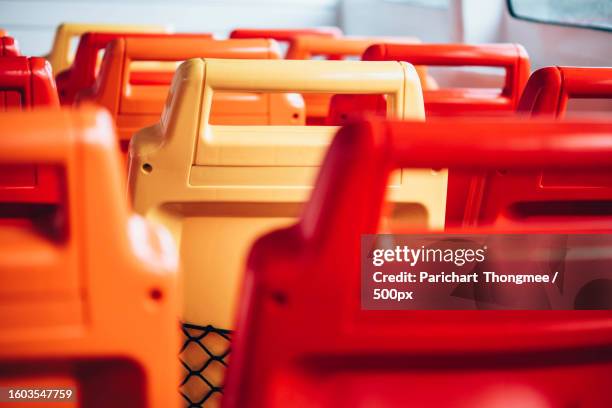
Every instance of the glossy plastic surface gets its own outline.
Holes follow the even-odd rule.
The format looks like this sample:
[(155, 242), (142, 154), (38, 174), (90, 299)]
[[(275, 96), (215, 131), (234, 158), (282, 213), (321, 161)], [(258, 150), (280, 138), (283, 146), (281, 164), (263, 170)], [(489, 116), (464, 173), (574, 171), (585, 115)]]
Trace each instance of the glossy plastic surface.
[(52, 388), (76, 387), (79, 401), (70, 406), (97, 407), (178, 407), (180, 402), (176, 388), (179, 381), (179, 365), (176, 354), (180, 347), (177, 321), (178, 305), (176, 253), (168, 233), (160, 227), (153, 227), (140, 217), (130, 214), (124, 195), (125, 188), (114, 138), (112, 120), (107, 113), (89, 108), (75, 111), (45, 110), (0, 113), (0, 166), (26, 166), (35, 164), (52, 168), (59, 182), (55, 202), (35, 206), (23, 199), (19, 192), (3, 186), (0, 192), (0, 386), (16, 385)]
[(45, 59), (38, 57), (33, 57), (29, 58), (21, 56), (14, 56), (0, 58), (0, 112), (12, 108), (31, 108), (45, 106), (59, 106), (59, 101), (56, 86), (52, 74), (50, 65)]
[[(115, 118), (122, 151), (126, 152), (131, 136), (140, 129), (158, 122), (165, 102), (168, 96), (169, 82), (148, 83), (141, 81), (135, 84), (131, 82), (131, 63), (139, 61), (173, 61), (177, 62), (196, 57), (270, 59), (280, 58), (277, 44), (272, 40), (215, 40), (208, 38), (185, 38), (181, 36), (154, 35), (146, 37), (125, 37), (114, 40), (107, 48), (97, 81), (92, 88), (80, 92), (77, 96), (77, 103), (88, 101), (95, 102), (107, 108)], [(248, 95), (235, 93), (219, 95), (220, 102), (213, 113), (213, 120), (217, 123), (251, 124), (256, 123), (266, 124), (275, 123), (280, 124), (303, 123), (303, 102), (289, 95), (280, 94), (272, 95)]]
[(0, 35), (0, 57), (11, 56), (19, 56), (20, 54), (19, 47), (17, 41), (13, 37), (5, 36)]
[[(159, 123), (136, 134), (130, 146), (129, 189), (135, 211), (168, 227), (179, 244), (183, 273), (184, 300), (182, 318), (187, 323), (219, 329), (232, 329), (234, 308), (248, 248), (257, 236), (270, 229), (290, 223), (297, 216), (310, 189), (314, 175), (335, 128), (307, 126), (234, 126), (211, 124), (217, 102), (215, 97), (218, 92), (374, 92), (388, 94), (391, 117), (423, 119), (421, 91), (418, 78), (413, 68), (407, 64), (394, 62), (375, 62), (195, 59), (182, 64), (175, 76), (165, 110)], [(422, 224), (443, 227), (446, 173), (425, 170), (411, 174), (413, 182), (421, 188), (409, 195), (401, 174), (396, 174), (393, 181), (398, 187), (395, 199), (401, 209), (396, 216), (416, 220)], [(225, 365), (215, 364), (206, 371), (218, 385), (223, 383)], [(200, 367), (198, 352), (182, 356), (188, 367)], [(202, 390), (191, 388), (184, 390), (192, 400), (199, 400)]]
[[(347, 37), (331, 38), (319, 36), (298, 36), (290, 40), (289, 48), (285, 59), (308, 60), (314, 57), (324, 57), (325, 59), (340, 60), (350, 57), (360, 57), (368, 47), (374, 44), (382, 42), (390, 42), (415, 43), (420, 41), (416, 38), (412, 37)], [(309, 93), (311, 94), (303, 94), (306, 106), (307, 123), (321, 125), (326, 124), (330, 124), (327, 120), (331, 98), (334, 95), (328, 94)], [(426, 75), (425, 71), (421, 72), (418, 70), (419, 76), (424, 78)], [(384, 117), (386, 111), (384, 108), (381, 113)]]
[(565, 116), (568, 100), (574, 98), (579, 99), (583, 98), (592, 99), (612, 99), (612, 68), (608, 67), (545, 67), (534, 72), (530, 77), (520, 101), (517, 112), (533, 115), (550, 115), (561, 118)]
[[(501, 90), (470, 88), (442, 89), (424, 89), (424, 95), (426, 114), (433, 116), (463, 116), (471, 114), (486, 115), (511, 112), (516, 109), (522, 92), (529, 77), (530, 67), (529, 57), (523, 47), (517, 44), (488, 44), (482, 45), (460, 44), (378, 44), (371, 47), (365, 52), (362, 59), (367, 60), (402, 60), (427, 66), (456, 67), (499, 67), (505, 70), (504, 86)], [(349, 95), (336, 95), (331, 103), (328, 120), (330, 124), (340, 125), (367, 115), (381, 115), (385, 108), (385, 101), (381, 96)], [(447, 207), (446, 212), (447, 226), (452, 227), (463, 223), (472, 180), (459, 172), (451, 170), (449, 174)]]
[[(72, 64), (69, 69), (56, 74), (56, 80), (60, 97), (62, 104), (69, 105), (73, 103), (78, 92), (94, 85), (99, 68), (99, 57), (100, 51), (104, 50), (111, 41), (120, 38), (129, 37), (160, 38), (160, 34), (138, 33), (128, 33), (124, 32), (110, 33), (89, 32), (82, 35)], [(137, 76), (141, 83), (169, 83), (173, 74), (174, 68), (161, 65), (139, 72), (132, 73), (132, 76)], [(179, 39), (202, 38), (212, 38), (212, 34), (168, 34), (169, 38)]]
[[(412, 224), (390, 230), (384, 220), (383, 198), (389, 193), (388, 178), (396, 168), (448, 167), (469, 170), (493, 171), (501, 167), (527, 171), (543, 167), (553, 170), (570, 169), (612, 175), (612, 122), (493, 121), (480, 118), (426, 123), (374, 122), (344, 127), (333, 141), (317, 179), (316, 185), (297, 225), (265, 235), (254, 244), (247, 264), (223, 407), (291, 407), (418, 406), (473, 407), (521, 406), (559, 408), (575, 404), (591, 408), (611, 405), (612, 365), (609, 352), (612, 341), (611, 311), (366, 311), (361, 309), (360, 274), (361, 234), (415, 231)], [(586, 228), (610, 234), (612, 223), (607, 223), (539, 224), (540, 228), (566, 233)]]
[[(209, 324), (224, 329), (231, 329), (236, 292), (248, 247), (256, 236), (272, 228), (290, 223), (297, 215), (311, 188), (311, 184), (325, 150), (336, 128), (323, 126), (223, 126), (210, 124), (211, 113), (214, 109), (214, 94), (219, 91), (248, 92), (370, 92), (387, 94), (390, 102), (389, 117), (423, 119), (420, 84), (414, 68), (407, 64), (394, 62), (299, 61), (194, 59), (184, 63), (176, 73), (168, 102), (159, 124), (143, 130), (134, 136), (130, 149), (129, 171), (130, 193), (136, 211), (169, 227), (179, 244), (184, 270), (185, 301), (183, 315), (187, 322), (205, 326)], [(418, 189), (410, 190), (404, 182), (405, 175), (396, 174), (393, 181), (397, 186), (398, 218), (413, 219), (422, 226), (443, 227), (446, 184), (446, 173), (424, 170), (409, 174)]]
[(73, 57), (71, 54), (71, 43), (73, 39), (87, 32), (140, 32), (159, 33), (168, 31), (167, 27), (155, 25), (96, 24), (82, 23), (63, 23), (58, 26), (56, 31), (51, 51), (45, 56), (50, 62), (55, 74), (60, 73), (69, 68), (72, 63)]
[[(425, 109), (428, 116), (454, 116), (511, 112), (515, 110), (530, 73), (529, 58), (524, 48), (517, 44), (485, 44), (481, 45), (461, 44), (377, 44), (367, 49), (362, 58), (369, 61), (392, 60), (406, 61), (416, 65), (450, 67), (499, 67), (505, 70), (504, 86), (501, 90), (484, 88), (441, 88), (424, 90)], [(384, 113), (384, 100), (375, 96), (339, 96), (335, 97), (331, 106), (329, 116), (330, 123), (340, 125), (365, 114), (381, 114), (381, 106)]]

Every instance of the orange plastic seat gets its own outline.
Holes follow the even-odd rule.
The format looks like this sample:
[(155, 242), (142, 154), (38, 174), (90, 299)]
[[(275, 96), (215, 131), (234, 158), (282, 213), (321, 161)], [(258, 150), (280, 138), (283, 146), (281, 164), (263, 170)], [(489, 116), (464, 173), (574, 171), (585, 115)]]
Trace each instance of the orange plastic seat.
[(282, 42), (290, 42), (297, 37), (307, 35), (311, 36), (334, 37), (341, 37), (343, 34), (341, 30), (337, 27), (319, 27), (317, 28), (285, 29), (258, 28), (238, 28), (233, 30), (230, 34), (229, 38), (238, 39), (252, 39), (256, 38), (273, 39)]
[(31, 108), (45, 106), (59, 106), (59, 101), (55, 84), (49, 63), (43, 58), (37, 57), (31, 57), (16, 56), (12, 57), (4, 57), (0, 58), (0, 112), (12, 108)]
[(2, 36), (0, 32), (0, 57), (11, 56), (19, 56), (20, 54), (19, 47), (17, 41), (12, 37), (6, 36)]
[(568, 100), (574, 98), (579, 99), (583, 98), (592, 99), (612, 99), (612, 67), (545, 67), (534, 72), (529, 79), (518, 106), (518, 112), (534, 115), (551, 115), (561, 118), (566, 114)]
[[(286, 59), (308, 60), (317, 57), (322, 57), (333, 60), (344, 59), (351, 57), (360, 57), (369, 46), (385, 41), (397, 41), (409, 43), (419, 42), (419, 40), (412, 37), (399, 38), (379, 37), (351, 37), (331, 38), (320, 36), (297, 36), (290, 40), (289, 48), (287, 52)], [(331, 99), (333, 95), (312, 93), (303, 95), (306, 106), (306, 115), (308, 124), (329, 124), (327, 118)], [(425, 74), (422, 70), (418, 69), (419, 77), (424, 78)], [(383, 117), (387, 111), (384, 108)], [(422, 86), (425, 81), (421, 79)]]
[[(494, 114), (513, 112), (516, 108), (530, 73), (530, 63), (526, 50), (519, 44), (487, 44), (483, 45), (461, 44), (377, 44), (367, 49), (362, 58), (369, 61), (396, 60), (406, 61), (416, 65), (446, 67), (499, 67), (505, 70), (504, 84), (502, 89), (488, 88), (443, 88), (433, 89), (424, 86), (424, 97), (427, 116), (450, 116)], [(347, 95), (337, 95), (330, 106), (329, 120), (330, 124), (341, 125), (360, 116), (368, 114), (384, 115), (385, 101), (379, 96)]]
[(73, 56), (71, 46), (73, 40), (88, 32), (123, 32), (146, 33), (161, 33), (168, 32), (168, 28), (164, 26), (150, 25), (114, 24), (78, 23), (61, 23), (56, 30), (51, 51), (44, 57), (48, 59), (53, 69), (54, 73), (60, 73), (68, 69), (72, 63)]
[[(280, 59), (277, 44), (272, 40), (214, 40), (207, 38), (171, 38), (164, 35), (143, 37), (126, 37), (114, 40), (106, 50), (98, 79), (92, 88), (80, 92), (77, 96), (77, 103), (93, 101), (109, 109), (116, 121), (121, 149), (126, 154), (130, 138), (138, 130), (158, 122), (167, 97), (171, 76), (166, 76), (168, 82), (150, 84), (143, 80), (132, 85), (130, 78), (130, 64), (135, 61), (180, 61), (191, 58), (200, 57), (251, 59)], [(301, 124), (304, 120), (302, 101), (285, 94), (253, 95), (225, 93), (219, 95), (212, 117), (213, 124)]]
[[(612, 313), (608, 310), (366, 310), (362, 309), (361, 274), (362, 235), (380, 233), (414, 233), (410, 225), (389, 231), (381, 224), (390, 173), (399, 168), (445, 167), (494, 171), (499, 167), (527, 170), (545, 167), (551, 170), (570, 169), (612, 175), (612, 122), (561, 122), (499, 121), (477, 119), (422, 123), (408, 122), (372, 122), (344, 127), (333, 141), (320, 172), (313, 193), (297, 224), (265, 235), (253, 245), (247, 267), (223, 402), (224, 408), (245, 407), (438, 407), (500, 407), (504, 406), (562, 408), (568, 406), (603, 407), (612, 405), (612, 364), (607, 357), (612, 343)], [(572, 234), (584, 228), (597, 230), (603, 247), (587, 248), (580, 256), (567, 258), (566, 265), (578, 276), (589, 267), (611, 261), (610, 238), (612, 227), (609, 216), (606, 223), (574, 225), (548, 225), (545, 230)], [(612, 191), (606, 191), (610, 216)]]
[[(40, 110), (29, 112), (8, 112), (0, 114), (0, 165), (4, 167), (38, 164), (52, 168), (55, 182), (56, 200), (37, 204), (28, 201), (16, 185), (0, 187), (0, 386), (48, 388), (75, 388), (78, 397), (70, 404), (58, 406), (103, 407), (179, 407), (180, 397), (176, 389), (179, 382), (179, 365), (175, 354), (180, 345), (177, 321), (179, 301), (176, 288), (177, 264), (175, 250), (167, 232), (130, 213), (124, 196), (125, 186), (116, 149), (112, 121), (108, 113), (88, 108), (74, 111)], [(34, 181), (45, 184), (48, 180), (39, 179)]]
[[(82, 35), (71, 67), (64, 71), (56, 74), (56, 81), (61, 103), (68, 105), (73, 103), (77, 93), (94, 85), (99, 69), (99, 54), (107, 47), (109, 43), (118, 38), (131, 37), (148, 37), (159, 38), (161, 34), (139, 33), (122, 33), (90, 32)], [(158, 67), (153, 66), (150, 70), (133, 72), (130, 77), (130, 83), (150, 84), (161, 83), (169, 83), (174, 71), (164, 71), (164, 66)], [(168, 38), (178, 39), (207, 38), (212, 38), (212, 34), (167, 34)]]

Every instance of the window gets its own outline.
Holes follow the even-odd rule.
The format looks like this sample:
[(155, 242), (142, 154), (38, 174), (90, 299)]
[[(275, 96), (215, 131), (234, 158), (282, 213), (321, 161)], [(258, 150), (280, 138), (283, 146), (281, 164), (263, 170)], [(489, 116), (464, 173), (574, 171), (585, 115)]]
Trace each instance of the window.
[(612, 30), (612, 0), (508, 0), (508, 7), (510, 12), (513, 17), (526, 20), (545, 23), (592, 28), (606, 30)]

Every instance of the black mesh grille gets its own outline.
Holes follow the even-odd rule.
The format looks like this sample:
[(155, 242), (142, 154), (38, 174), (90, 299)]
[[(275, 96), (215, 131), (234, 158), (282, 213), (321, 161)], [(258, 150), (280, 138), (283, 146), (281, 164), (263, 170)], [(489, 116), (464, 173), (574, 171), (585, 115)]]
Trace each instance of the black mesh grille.
[(210, 326), (200, 326), (186, 323), (181, 326), (185, 337), (179, 357), (186, 374), (180, 386), (180, 392), (187, 403), (186, 407), (208, 407), (219, 406), (223, 390), (223, 381), (227, 365), (227, 358), (230, 352), (231, 331)]

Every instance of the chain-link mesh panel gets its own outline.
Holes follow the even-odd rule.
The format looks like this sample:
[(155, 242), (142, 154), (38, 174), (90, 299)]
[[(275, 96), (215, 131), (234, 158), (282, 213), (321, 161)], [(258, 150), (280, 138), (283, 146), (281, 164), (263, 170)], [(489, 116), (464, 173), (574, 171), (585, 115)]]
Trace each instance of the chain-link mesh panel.
[(185, 376), (180, 387), (181, 394), (187, 403), (186, 407), (213, 407), (220, 406), (220, 401), (223, 391), (222, 387), (227, 365), (227, 357), (230, 352), (231, 331), (208, 326), (201, 326), (190, 324), (183, 324), (182, 328), (185, 338), (179, 357), (185, 370)]

